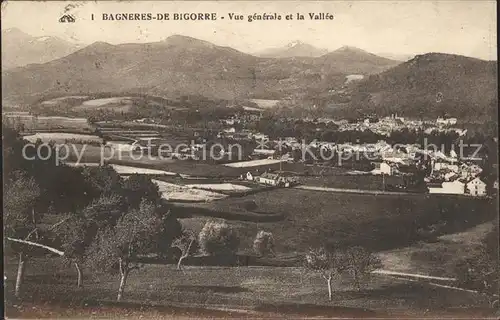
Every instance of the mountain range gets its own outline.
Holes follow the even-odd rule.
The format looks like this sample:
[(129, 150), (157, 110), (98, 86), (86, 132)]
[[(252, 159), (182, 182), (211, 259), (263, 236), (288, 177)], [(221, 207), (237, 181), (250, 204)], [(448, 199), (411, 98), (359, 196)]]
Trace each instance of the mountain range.
[(113, 45), (102, 42), (97, 42), (64, 57), (42, 64), (34, 64), (3, 72), (3, 89), (7, 97), (21, 99), (51, 93), (126, 92), (140, 92), (161, 95), (178, 93), (202, 95), (208, 97), (226, 98), (247, 97), (266, 97), (279, 98), (311, 90), (324, 90), (345, 81), (345, 75), (354, 73), (369, 74), (387, 69), (399, 62), (377, 56), (358, 49), (347, 47), (316, 58), (306, 57), (295, 57), (278, 59), (257, 57), (241, 52), (229, 47), (218, 46), (206, 41), (184, 36), (174, 35), (162, 41), (150, 43)]
[[(147, 43), (134, 43), (114, 45), (102, 42), (97, 42), (55, 60), (2, 71), (2, 84), (4, 102), (19, 103), (30, 103), (46, 96), (111, 92), (128, 94), (137, 93), (168, 97), (176, 95), (200, 95), (209, 98), (233, 99), (238, 98), (252, 98), (273, 99), (315, 97), (329, 98), (329, 92), (345, 91), (351, 101), (348, 105), (349, 111), (383, 114), (396, 113), (407, 116), (433, 116), (437, 114), (448, 113), (457, 116), (485, 116), (496, 114), (497, 88), (496, 61), (486, 61), (457, 55), (434, 53), (419, 55), (405, 62), (385, 58), (354, 47), (346, 46), (317, 57), (283, 57), (279, 58), (259, 57), (190, 37), (174, 35), (162, 41)], [(356, 82), (345, 89), (346, 77), (350, 75), (363, 75), (364, 79)]]
[(329, 52), (327, 51), (329, 50), (317, 48), (309, 44), (299, 41), (295, 41), (290, 43), (285, 46), (278, 48), (270, 48), (256, 53), (255, 55), (260, 57), (273, 58), (279, 58), (302, 57), (319, 57)]
[(48, 36), (34, 37), (23, 32), (15, 27), (10, 29), (2, 30), (2, 68), (7, 69), (22, 66), (34, 63), (44, 63), (59, 58), (63, 57), (81, 48), (81, 46), (53, 36)]

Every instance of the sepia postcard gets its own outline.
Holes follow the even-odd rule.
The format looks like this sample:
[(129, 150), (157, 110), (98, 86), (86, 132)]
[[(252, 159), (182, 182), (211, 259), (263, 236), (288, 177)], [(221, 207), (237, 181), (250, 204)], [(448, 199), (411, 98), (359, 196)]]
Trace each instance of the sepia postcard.
[(305, 318), (438, 319), (499, 319), (499, 298), (497, 1), (370, 0), (362, 1), (3, 1), (1, 5), (4, 318), (10, 319), (301, 319)]

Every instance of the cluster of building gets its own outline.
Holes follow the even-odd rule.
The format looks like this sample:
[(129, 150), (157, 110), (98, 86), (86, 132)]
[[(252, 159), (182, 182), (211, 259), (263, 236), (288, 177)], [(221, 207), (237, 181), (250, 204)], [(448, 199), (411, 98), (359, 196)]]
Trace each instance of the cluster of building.
[(290, 187), (298, 184), (297, 178), (290, 176), (285, 176), (284, 174), (278, 173), (265, 172), (260, 175), (255, 175), (248, 171), (244, 178), (249, 181), (253, 181), (261, 184), (271, 186), (286, 187)]
[(326, 123), (324, 124), (333, 123), (339, 126), (339, 131), (364, 131), (369, 130), (380, 135), (389, 136), (394, 131), (405, 129), (405, 128), (411, 130), (424, 129), (426, 133), (430, 133), (434, 131), (441, 132), (456, 132), (460, 135), (464, 135), (467, 131), (459, 128), (451, 127), (457, 124), (457, 118), (438, 117), (435, 122), (418, 120), (412, 120), (393, 114), (393, 115), (380, 119), (376, 119), (368, 117), (361, 119), (353, 123), (346, 120), (336, 120), (328, 118), (311, 119), (307, 118), (303, 120), (307, 122)]

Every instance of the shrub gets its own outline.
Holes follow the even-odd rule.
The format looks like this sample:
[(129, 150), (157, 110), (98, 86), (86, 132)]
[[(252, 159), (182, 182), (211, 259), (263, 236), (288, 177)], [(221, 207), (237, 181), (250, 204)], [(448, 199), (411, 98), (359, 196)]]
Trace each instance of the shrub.
[(257, 255), (264, 256), (270, 254), (274, 254), (274, 239), (272, 233), (261, 230), (257, 234), (253, 243), (253, 247), (254, 251)]
[(208, 221), (200, 232), (198, 237), (201, 250), (206, 254), (233, 254), (237, 251), (239, 244), (239, 238), (237, 232), (225, 222)]

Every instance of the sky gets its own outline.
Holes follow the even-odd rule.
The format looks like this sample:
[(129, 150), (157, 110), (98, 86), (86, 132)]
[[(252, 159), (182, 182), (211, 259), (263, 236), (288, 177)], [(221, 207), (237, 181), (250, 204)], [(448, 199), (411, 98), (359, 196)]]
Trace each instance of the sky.
[[(445, 0), (439, 1), (423, 0), (389, 1), (380, 1), (227, 1), (140, 1), (118, 2), (111, 1), (91, 2), (22, 2), (2, 2), (2, 30), (15, 27), (33, 36), (57, 36), (70, 41), (86, 44), (101, 41), (113, 44), (137, 42), (156, 42), (174, 34), (179, 34), (206, 40), (218, 45), (229, 46), (244, 52), (253, 53), (269, 48), (280, 47), (297, 40), (330, 50), (334, 50), (345, 45), (354, 46), (374, 53), (413, 54), (432, 52), (452, 53), (496, 61), (497, 52), (496, 1), (468, 0), (459, 1)], [(132, 13), (199, 13), (217, 13), (217, 21), (102, 21), (102, 13)], [(276, 13), (282, 16), (281, 21), (258, 21), (248, 22), (247, 15)], [(308, 13), (329, 13), (334, 16), (334, 20), (309, 20)], [(58, 18), (67, 11), (75, 17), (76, 23), (59, 23)], [(242, 21), (230, 21), (228, 13), (242, 14), (246, 18)], [(297, 13), (304, 13), (306, 20), (300, 21), (295, 18)], [(293, 20), (285, 20), (286, 14), (293, 14)], [(95, 21), (90, 20), (93, 13)]]

